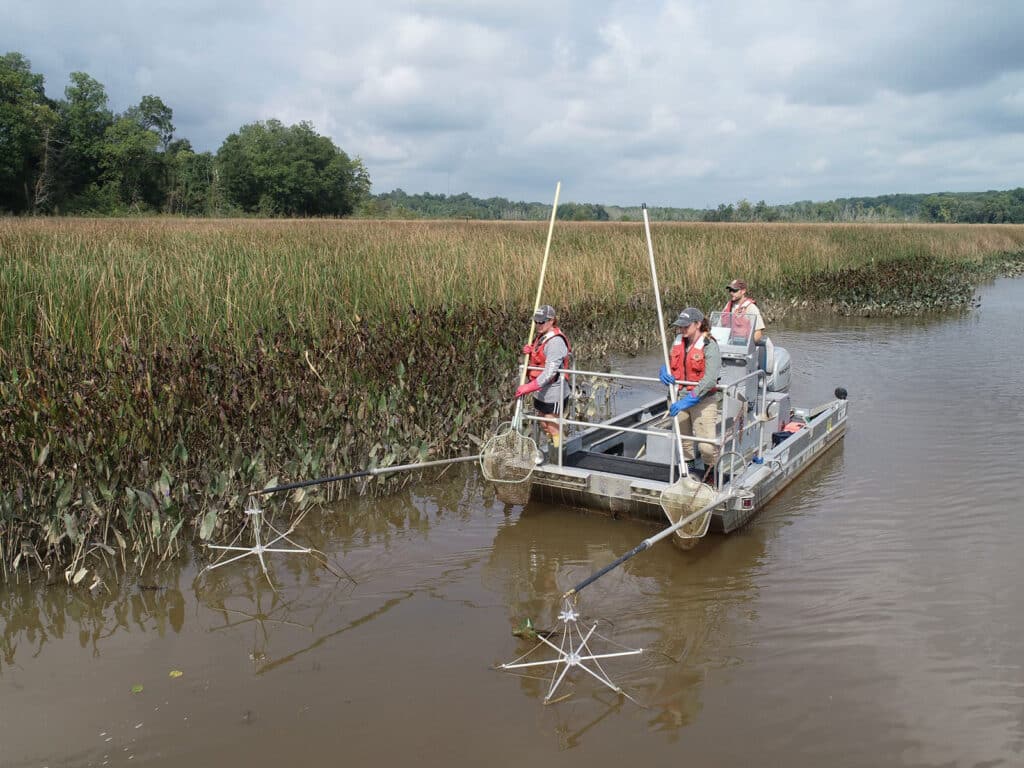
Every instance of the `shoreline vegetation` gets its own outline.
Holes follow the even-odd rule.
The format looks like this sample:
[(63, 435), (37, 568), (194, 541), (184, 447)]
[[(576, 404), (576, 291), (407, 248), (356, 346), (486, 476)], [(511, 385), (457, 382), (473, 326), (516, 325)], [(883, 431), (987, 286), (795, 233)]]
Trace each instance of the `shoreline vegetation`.
[[(473, 453), (488, 431), (509, 415), (519, 348), (525, 339), (546, 233), (543, 222), (107, 219), (0, 219), (0, 578), (37, 578), (95, 586), (97, 570), (140, 568), (162, 563), (198, 541), (228, 539), (239, 531), (247, 492), (275, 483)], [(667, 312), (689, 304), (710, 310), (721, 304), (723, 284), (743, 275), (771, 321), (790, 311), (901, 315), (969, 307), (978, 283), (999, 275), (1024, 274), (1024, 227), (1011, 225), (657, 224), (651, 229)], [(643, 230), (637, 223), (559, 223), (555, 229), (543, 300), (556, 306), (575, 342), (579, 366), (599, 366), (609, 352), (639, 353), (658, 339)], [(406, 475), (288, 494), (264, 505), (291, 518), (307, 507), (352, 492), (385, 492), (415, 479)]]

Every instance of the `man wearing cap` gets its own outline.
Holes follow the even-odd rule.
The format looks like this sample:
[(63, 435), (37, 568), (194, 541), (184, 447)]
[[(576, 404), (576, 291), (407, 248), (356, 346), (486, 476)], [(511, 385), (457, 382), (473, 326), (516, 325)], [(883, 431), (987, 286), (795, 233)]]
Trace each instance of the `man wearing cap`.
[(752, 327), (755, 345), (761, 343), (765, 328), (765, 323), (760, 311), (753, 299), (747, 295), (748, 286), (745, 280), (739, 279), (734, 279), (725, 287), (731, 297), (722, 310), (722, 325), (731, 328), (735, 336), (739, 336), (745, 339), (749, 336)]
[(551, 305), (541, 305), (532, 318), (537, 332), (533, 342), (523, 347), (523, 354), (529, 357), (526, 382), (515, 391), (516, 399), (535, 392), (534, 403), (535, 410), (545, 417), (540, 423), (556, 448), (559, 444), (559, 427), (555, 415), (562, 412), (571, 389), (567, 374), (557, 373), (561, 369), (569, 367), (571, 349), (567, 339), (557, 324), (557, 313)]
[[(690, 307), (681, 312), (672, 325), (678, 329), (669, 357), (669, 367), (662, 366), (659, 377), (666, 386), (686, 381), (684, 397), (670, 405), (669, 414), (677, 418), (681, 435), (717, 440), (718, 403), (721, 397), (716, 388), (721, 368), (721, 354), (717, 343), (710, 333), (710, 327), (703, 313), (698, 308)], [(718, 457), (718, 446), (700, 441), (699, 446), (701, 457), (710, 472)], [(694, 442), (682, 441), (685, 461), (693, 461), (695, 457)]]

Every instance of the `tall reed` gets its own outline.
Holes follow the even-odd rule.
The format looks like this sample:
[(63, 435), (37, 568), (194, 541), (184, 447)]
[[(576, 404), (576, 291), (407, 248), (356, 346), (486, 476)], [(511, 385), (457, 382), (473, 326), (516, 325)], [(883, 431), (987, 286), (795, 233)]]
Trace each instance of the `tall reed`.
[[(546, 236), (543, 223), (317, 221), (0, 219), (0, 348), (12, 353), (40, 339), (58, 340), (93, 353), (118, 342), (144, 346), (190, 337), (219, 338), (240, 348), (257, 330), (304, 329), (325, 333), (339, 323), (353, 328), (357, 318), (386, 319), (395, 313), (434, 308), (528, 307)], [(795, 291), (804, 278), (918, 256), (977, 263), (990, 253), (1024, 251), (1024, 226), (696, 224), (656, 224), (653, 230), (658, 266), (667, 297), (709, 307), (721, 299), (721, 285), (742, 274), (760, 296), (782, 297)], [(636, 224), (557, 224), (545, 298), (552, 304), (568, 308), (585, 304), (619, 305), (650, 293), (642, 228)]]

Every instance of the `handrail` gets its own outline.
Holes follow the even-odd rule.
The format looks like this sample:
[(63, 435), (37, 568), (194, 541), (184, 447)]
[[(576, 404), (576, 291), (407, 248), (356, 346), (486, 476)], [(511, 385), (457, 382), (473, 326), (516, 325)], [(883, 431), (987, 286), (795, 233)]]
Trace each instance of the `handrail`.
[[(723, 399), (730, 398), (746, 403), (738, 397), (739, 389), (752, 378), (757, 380), (760, 392), (761, 410), (755, 413), (759, 428), (757, 452), (762, 454), (765, 449), (765, 418), (767, 403), (767, 372), (759, 368), (728, 384), (716, 383), (712, 391), (722, 392)], [(664, 431), (656, 431), (614, 424), (567, 418), (559, 412), (557, 419), (559, 434), (557, 463), (562, 466), (565, 427), (570, 426), (622, 433), (630, 433), (670, 439), (674, 436)], [(681, 435), (680, 439), (696, 444), (707, 444), (717, 447), (723, 456), (728, 448), (734, 455), (741, 455), (738, 449), (739, 431), (734, 428), (728, 441), (726, 437), (726, 413), (728, 409), (723, 407), (717, 420), (716, 438), (704, 438), (693, 435)], [(561, 374), (559, 384), (561, 397), (559, 402), (565, 402), (565, 387), (568, 376), (580, 376), (647, 383), (660, 384), (660, 378), (601, 371), (589, 371), (572, 368), (558, 368), (557, 373)], [(522, 413), (522, 418), (528, 421), (541, 422), (542, 417)], [(694, 386), (699, 382), (679, 381), (681, 386)], [(526, 366), (526, 370), (544, 370), (539, 366)], [(720, 486), (722, 480), (719, 476), (715, 486)]]

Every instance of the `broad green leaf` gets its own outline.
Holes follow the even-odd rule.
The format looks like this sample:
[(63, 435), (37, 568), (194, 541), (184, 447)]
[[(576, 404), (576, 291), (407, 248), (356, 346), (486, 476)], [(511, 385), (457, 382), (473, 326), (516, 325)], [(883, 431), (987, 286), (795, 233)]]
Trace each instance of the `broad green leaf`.
[(58, 509), (66, 507), (69, 505), (74, 489), (74, 485), (73, 481), (67, 481), (61, 489), (56, 502)]
[(217, 520), (218, 514), (217, 509), (210, 509), (203, 518), (200, 528), (200, 538), (205, 541), (209, 539), (213, 531)]
[(180, 530), (184, 521), (183, 519), (179, 519), (177, 523), (173, 528), (168, 536), (168, 540), (172, 542), (174, 541)]
[(72, 543), (77, 543), (79, 538), (79, 531), (77, 525), (77, 523), (72, 515), (65, 513), (63, 516), (63, 520), (67, 536)]

